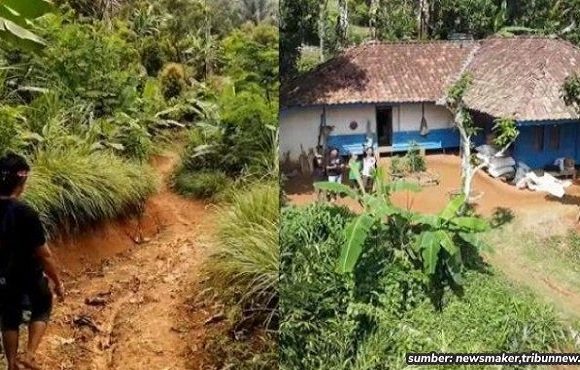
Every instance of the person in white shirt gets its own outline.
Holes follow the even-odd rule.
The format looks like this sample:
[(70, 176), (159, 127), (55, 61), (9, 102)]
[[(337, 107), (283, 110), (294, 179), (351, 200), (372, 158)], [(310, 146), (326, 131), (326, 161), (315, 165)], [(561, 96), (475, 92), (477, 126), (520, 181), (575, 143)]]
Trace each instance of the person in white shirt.
[(373, 184), (373, 176), (377, 166), (377, 161), (373, 149), (370, 147), (365, 150), (362, 167), (362, 173), (361, 173), (364, 186), (367, 191), (372, 190)]

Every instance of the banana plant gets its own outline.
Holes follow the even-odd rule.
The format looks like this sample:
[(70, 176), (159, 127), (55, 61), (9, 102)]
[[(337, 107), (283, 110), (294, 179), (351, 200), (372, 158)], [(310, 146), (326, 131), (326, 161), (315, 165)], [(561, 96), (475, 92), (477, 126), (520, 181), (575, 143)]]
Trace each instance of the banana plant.
[(464, 200), (461, 195), (452, 199), (440, 213), (436, 215), (411, 214), (408, 219), (413, 235), (410, 246), (412, 250), (422, 263), (423, 269), (430, 277), (442, 280), (449, 278), (457, 285), (462, 285), (462, 273), (464, 269), (464, 255), (462, 247), (470, 248), (479, 253), (490, 248), (476, 235), (490, 229), (488, 222), (480, 218), (462, 215)]
[(341, 193), (357, 201), (364, 209), (345, 228), (345, 242), (342, 248), (336, 271), (340, 273), (352, 273), (363, 251), (365, 243), (369, 238), (374, 227), (382, 224), (400, 236), (401, 243), (400, 248), (414, 261), (421, 266), (424, 273), (433, 279), (442, 280), (451, 279), (457, 286), (462, 284), (461, 276), (464, 269), (463, 247), (473, 248), (478, 252), (488, 247), (475, 235), (489, 229), (488, 222), (480, 218), (462, 215), (464, 198), (460, 196), (452, 199), (438, 215), (425, 215), (395, 206), (389, 198), (392, 193), (401, 191), (416, 192), (422, 190), (418, 184), (404, 181), (385, 182), (383, 170), (379, 167), (374, 176), (374, 186), (372, 192), (366, 192), (356, 168), (354, 176), (359, 185), (357, 190), (342, 184), (323, 182), (313, 184), (316, 189)]
[(51, 1), (43, 0), (0, 0), (0, 38), (18, 47), (34, 50), (36, 50), (45, 45), (45, 41), (31, 30), (32, 21), (44, 15), (53, 11), (54, 7)]

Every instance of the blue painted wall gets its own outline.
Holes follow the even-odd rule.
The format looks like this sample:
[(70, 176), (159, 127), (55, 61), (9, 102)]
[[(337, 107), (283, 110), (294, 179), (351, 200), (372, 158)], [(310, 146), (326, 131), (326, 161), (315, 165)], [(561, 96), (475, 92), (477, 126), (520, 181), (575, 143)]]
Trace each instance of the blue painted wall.
[[(578, 145), (580, 142), (580, 121), (540, 121), (536, 122), (518, 122), (518, 126), (520, 134), (514, 145), (512, 154), (517, 161), (521, 161), (533, 168), (543, 168), (544, 166), (553, 164), (554, 160), (561, 157), (568, 157), (575, 158), (576, 162), (580, 164), (580, 153)], [(560, 126), (560, 144), (558, 149), (554, 149), (550, 148), (550, 131), (549, 127), (556, 125)], [(538, 150), (535, 145), (535, 126), (541, 126), (544, 130), (544, 141), (543, 150)]]
[(431, 130), (428, 134), (424, 136), (420, 134), (420, 131), (402, 131), (393, 133), (393, 147), (405, 147), (412, 142), (415, 142), (421, 146), (422, 145), (429, 149), (452, 148), (458, 148), (460, 140), (458, 130), (451, 128), (447, 129), (439, 129)]

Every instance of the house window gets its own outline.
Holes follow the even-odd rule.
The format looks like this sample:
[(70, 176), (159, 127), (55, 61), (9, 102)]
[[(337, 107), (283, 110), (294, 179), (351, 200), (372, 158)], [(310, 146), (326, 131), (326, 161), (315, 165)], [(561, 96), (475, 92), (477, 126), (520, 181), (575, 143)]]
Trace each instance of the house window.
[(550, 149), (555, 150), (561, 149), (560, 148), (560, 126), (551, 126), (549, 132), (550, 132), (549, 141), (549, 145)]
[(533, 129), (534, 147), (536, 151), (543, 151), (544, 149), (544, 126), (539, 125), (533, 127)]

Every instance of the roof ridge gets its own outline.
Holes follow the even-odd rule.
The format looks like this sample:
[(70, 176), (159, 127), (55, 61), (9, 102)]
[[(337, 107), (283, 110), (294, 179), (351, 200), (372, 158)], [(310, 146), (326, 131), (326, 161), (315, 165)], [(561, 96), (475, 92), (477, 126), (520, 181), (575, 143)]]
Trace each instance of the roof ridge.
[(420, 44), (452, 44), (473, 43), (477, 43), (478, 40), (459, 40), (437, 39), (408, 39), (406, 40), (371, 40), (365, 41), (350, 48), (357, 48), (366, 46), (381, 45), (397, 45)]

